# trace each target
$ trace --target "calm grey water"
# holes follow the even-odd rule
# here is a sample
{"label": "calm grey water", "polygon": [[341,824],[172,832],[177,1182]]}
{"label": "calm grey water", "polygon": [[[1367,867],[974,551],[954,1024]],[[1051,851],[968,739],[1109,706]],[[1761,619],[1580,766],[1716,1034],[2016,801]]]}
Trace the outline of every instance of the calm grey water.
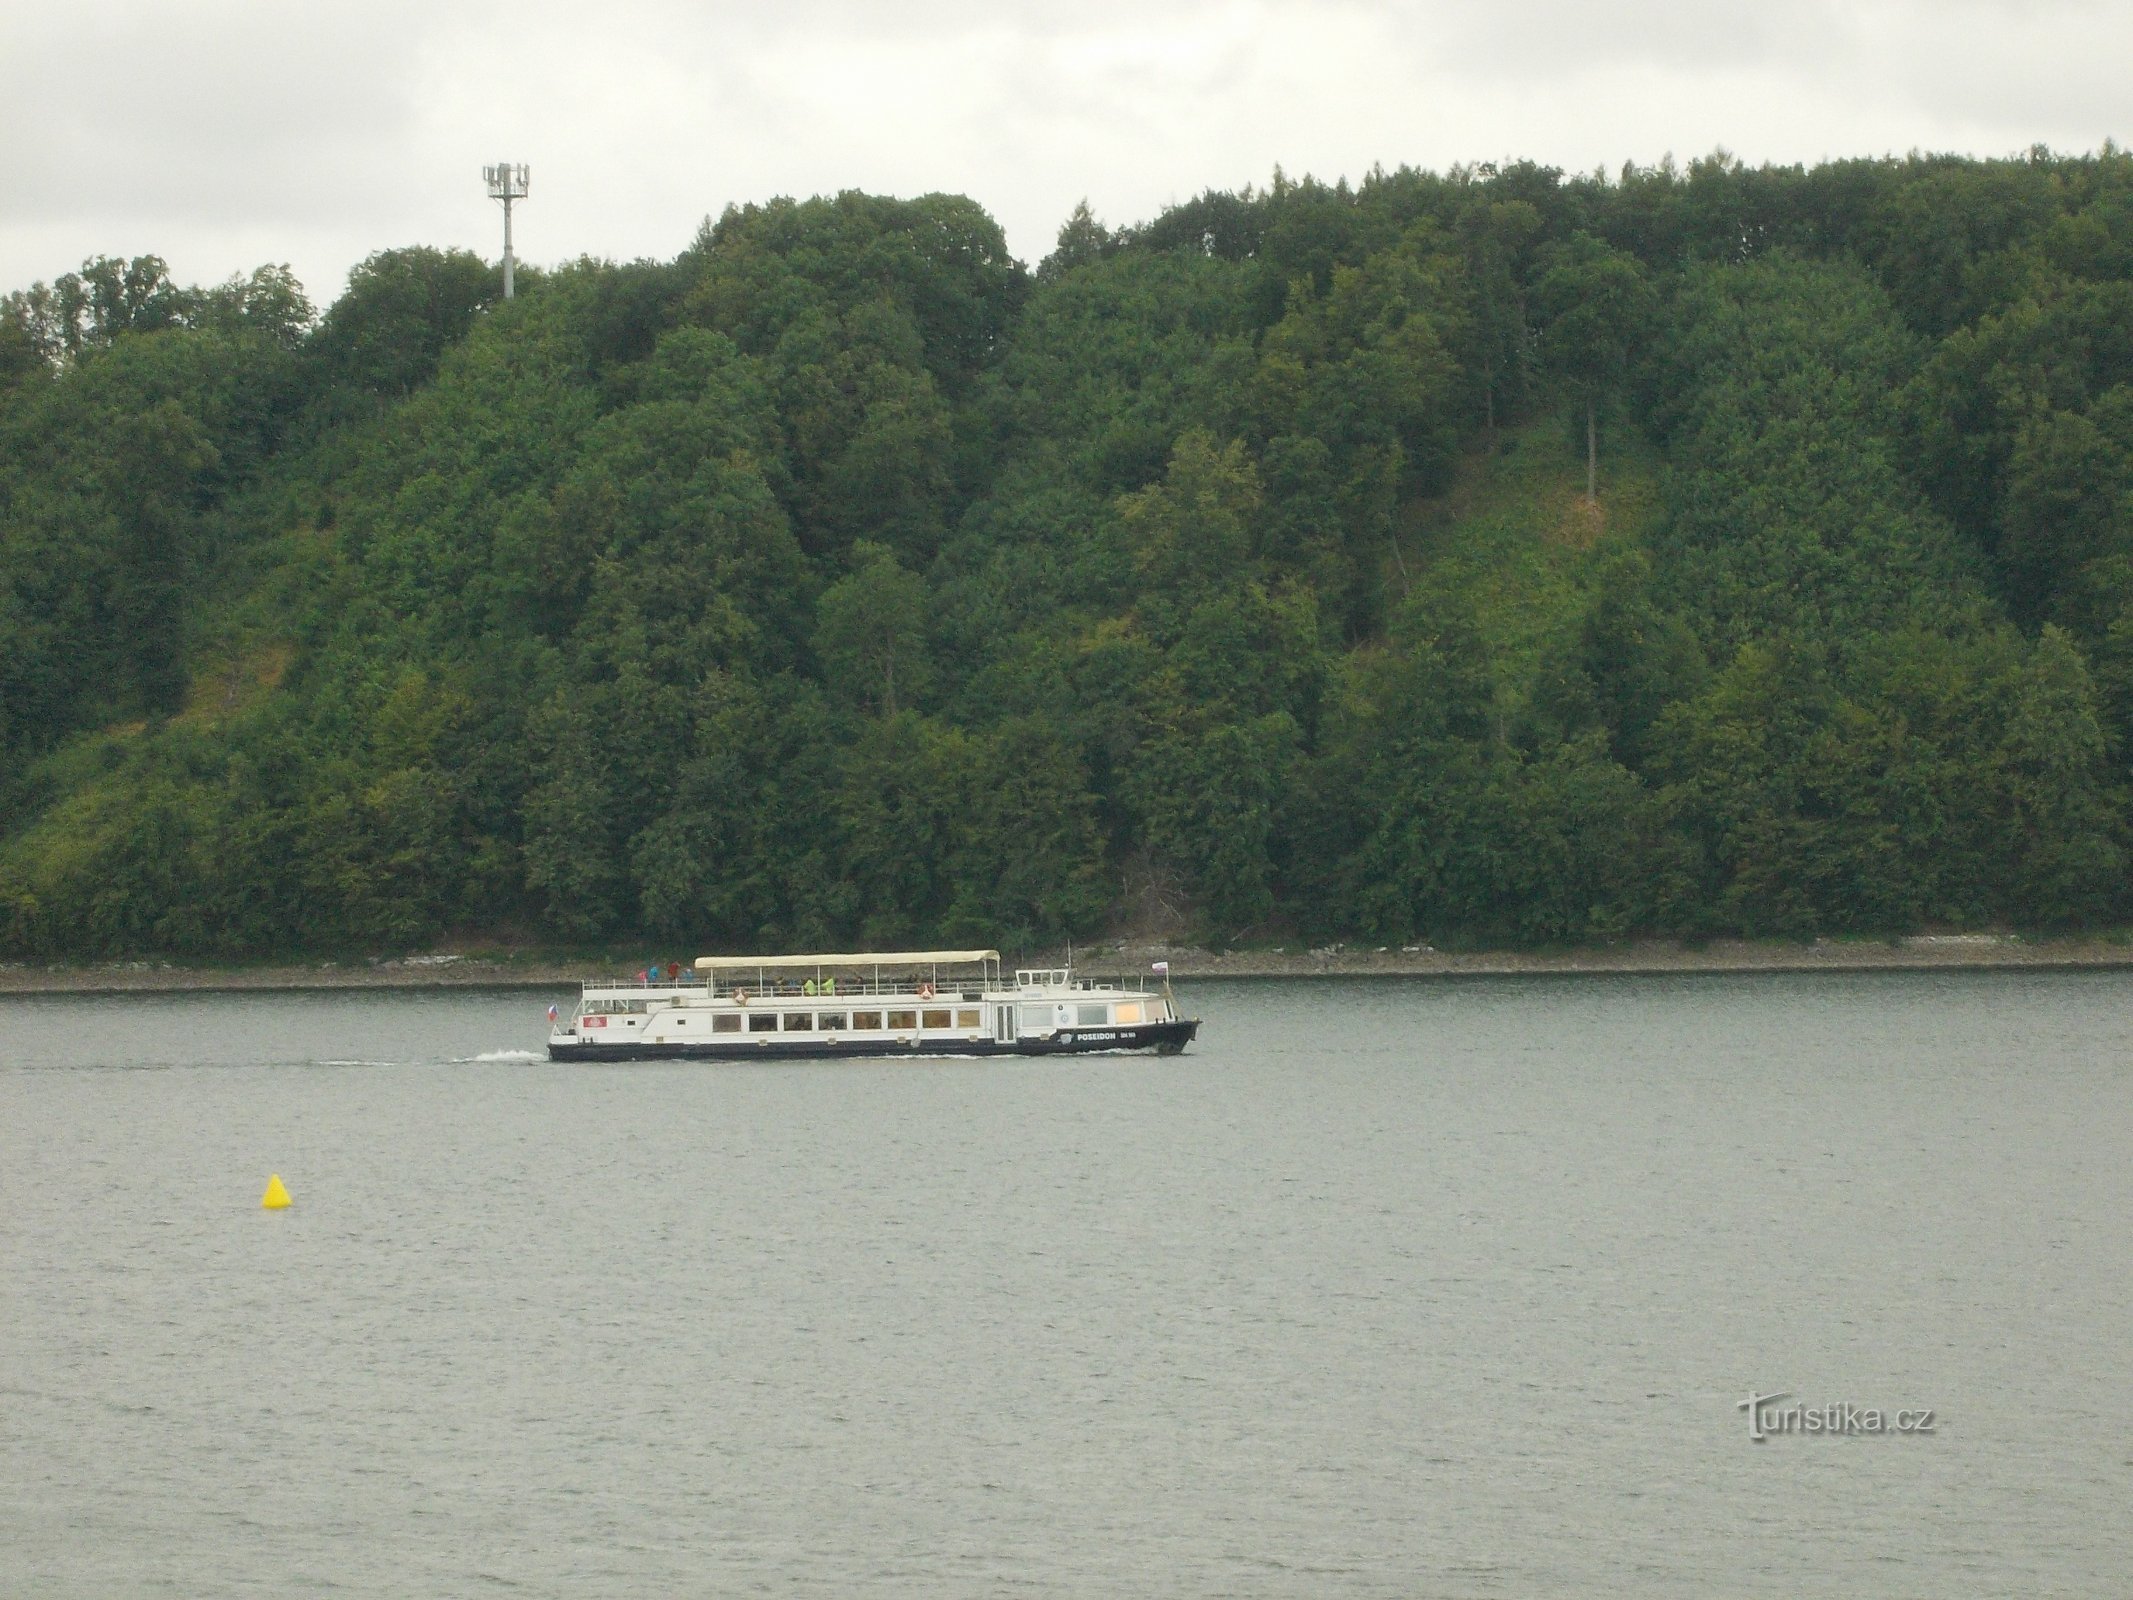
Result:
{"label": "calm grey water", "polygon": [[[281,1594],[1777,1595],[2106,1594],[2133,1584],[2132,976],[2008,973],[1181,984],[1209,1025],[1183,1060],[562,1068],[533,1058],[548,995],[468,993],[0,1000],[0,1594],[34,1596]],[[1750,1439],[1739,1401],[1752,1389],[1819,1404],[1936,1409],[1932,1436]],[[257,1208],[270,1170],[296,1197],[282,1214]]]}

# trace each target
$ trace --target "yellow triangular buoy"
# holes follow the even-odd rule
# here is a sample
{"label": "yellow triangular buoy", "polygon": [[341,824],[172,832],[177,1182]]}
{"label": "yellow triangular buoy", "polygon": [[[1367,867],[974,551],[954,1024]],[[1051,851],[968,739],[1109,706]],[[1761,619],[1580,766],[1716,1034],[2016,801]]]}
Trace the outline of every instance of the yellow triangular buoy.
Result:
{"label": "yellow triangular buoy", "polygon": [[270,1178],[261,1202],[262,1208],[273,1209],[287,1208],[291,1203],[291,1198],[279,1174],[270,1174]]}

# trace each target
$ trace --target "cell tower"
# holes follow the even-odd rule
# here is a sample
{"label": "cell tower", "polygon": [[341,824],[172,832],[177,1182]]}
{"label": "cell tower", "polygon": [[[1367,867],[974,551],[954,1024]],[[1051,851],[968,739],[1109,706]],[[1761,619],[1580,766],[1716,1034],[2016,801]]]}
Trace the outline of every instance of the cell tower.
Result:
{"label": "cell tower", "polygon": [[489,196],[502,204],[504,213],[503,294],[507,300],[513,297],[514,260],[512,243],[511,220],[513,202],[526,198],[529,185],[529,168],[524,164],[500,163],[482,168]]}

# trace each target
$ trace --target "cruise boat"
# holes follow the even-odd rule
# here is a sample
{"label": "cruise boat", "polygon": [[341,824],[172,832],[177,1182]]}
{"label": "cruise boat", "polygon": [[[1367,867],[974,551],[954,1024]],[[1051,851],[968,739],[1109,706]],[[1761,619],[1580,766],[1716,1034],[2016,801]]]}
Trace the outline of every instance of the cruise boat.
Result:
{"label": "cruise boat", "polygon": [[652,969],[633,979],[585,984],[574,1013],[551,1010],[550,1059],[564,1061],[667,1059],[730,1061],[808,1058],[1033,1055],[1111,1052],[1179,1053],[1195,1038],[1200,1021],[1179,1016],[1163,963],[1160,989],[1134,982],[1079,977],[1068,967],[1003,970],[997,950],[709,957],[696,960],[694,973]]}

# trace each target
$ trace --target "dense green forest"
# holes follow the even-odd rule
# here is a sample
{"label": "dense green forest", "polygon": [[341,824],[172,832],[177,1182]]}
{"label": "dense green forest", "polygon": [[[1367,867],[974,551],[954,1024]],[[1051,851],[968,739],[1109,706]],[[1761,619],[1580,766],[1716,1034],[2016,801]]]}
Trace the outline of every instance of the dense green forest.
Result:
{"label": "dense green forest", "polygon": [[2133,157],[1871,160],[1756,170],[1724,158],[1582,177],[1528,164],[1213,193],[1116,232],[1078,208],[1033,271],[968,199],[841,196],[728,210],[676,260],[523,272],[513,301],[481,259],[417,246],[374,254],[321,314],[285,269],[192,290],[155,259],[101,259],[0,301],[0,956],[380,951],[464,937],[579,945],[642,936],[692,949],[979,941],[1013,947],[1128,930],[1218,939],[1529,944],[1646,934],[1782,936],[2125,919],[2133,802]]}

